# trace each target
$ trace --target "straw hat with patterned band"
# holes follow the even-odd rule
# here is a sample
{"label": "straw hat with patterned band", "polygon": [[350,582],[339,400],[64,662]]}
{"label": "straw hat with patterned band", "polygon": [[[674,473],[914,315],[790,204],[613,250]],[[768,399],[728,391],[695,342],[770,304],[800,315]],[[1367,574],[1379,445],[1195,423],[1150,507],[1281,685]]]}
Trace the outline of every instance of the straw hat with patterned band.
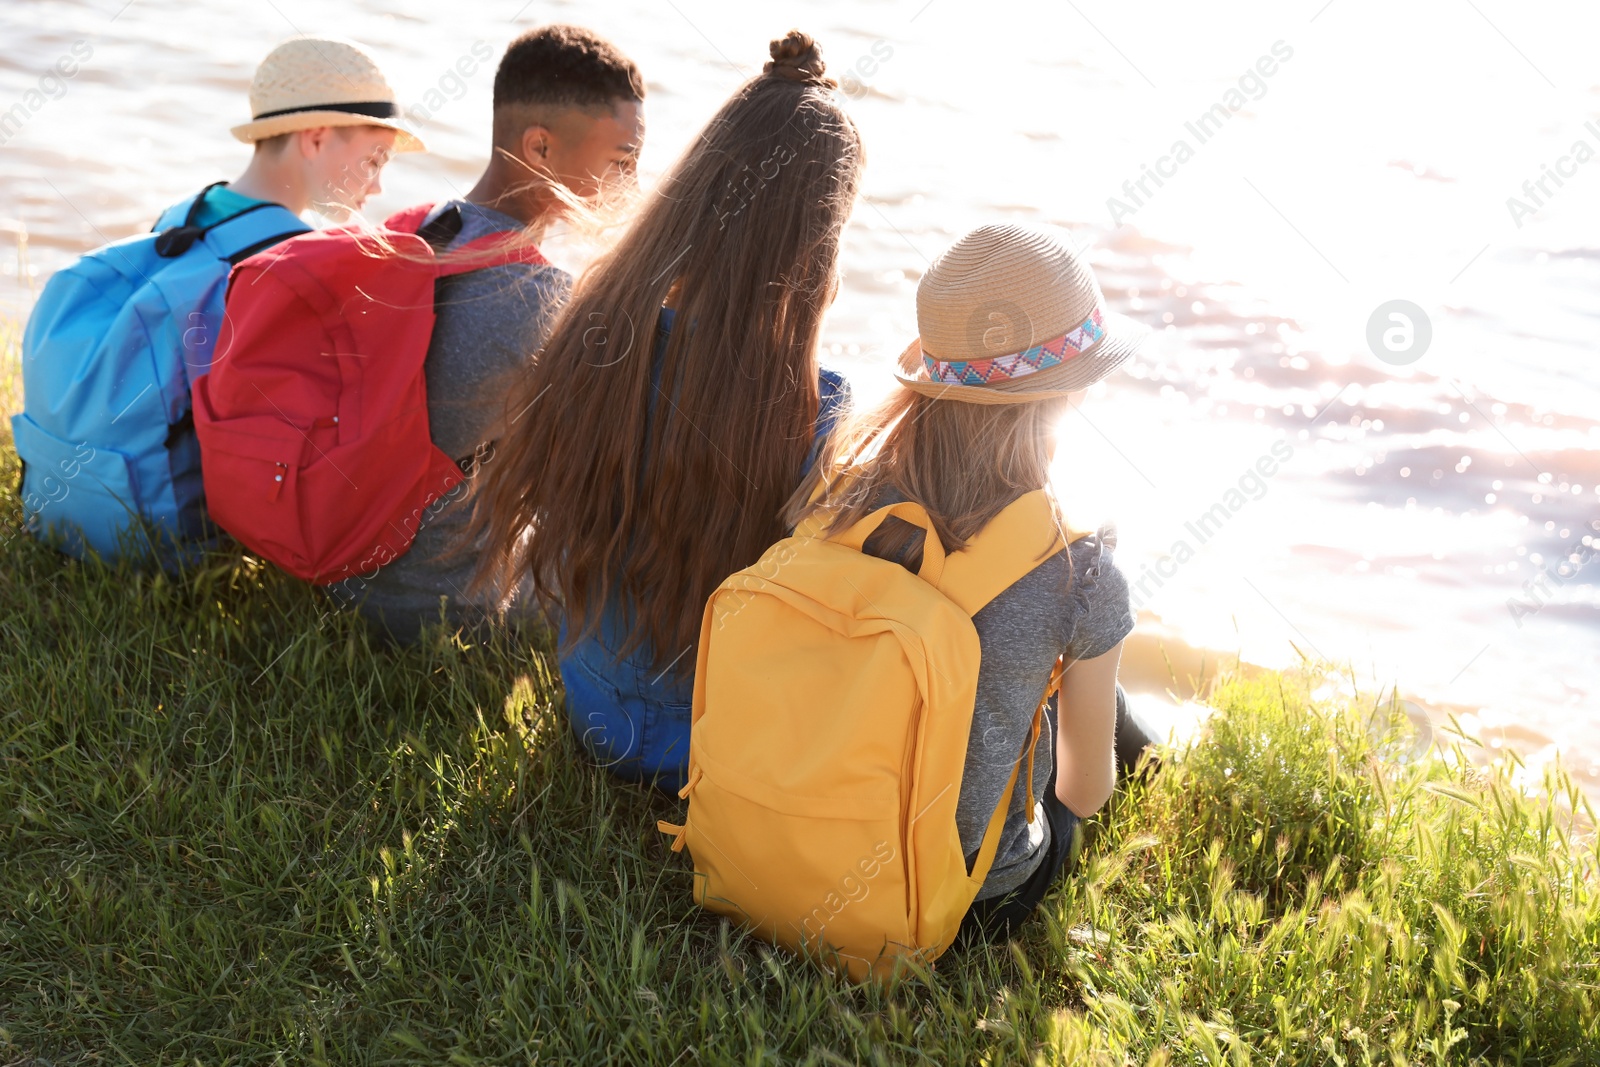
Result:
{"label": "straw hat with patterned band", "polygon": [[256,71],[249,92],[253,120],[230,131],[238,140],[249,143],[296,131],[320,127],[374,125],[397,130],[395,152],[425,151],[422,141],[398,122],[399,109],[394,93],[375,61],[363,48],[351,42],[329,38],[297,37],[280,44],[268,54]]}
{"label": "straw hat with patterned band", "polygon": [[1099,381],[1121,366],[1137,349],[1149,331],[1125,317],[1108,311],[1094,274],[1069,243],[1044,230],[1016,224],[986,225],[965,235],[934,262],[917,287],[918,336],[900,356],[896,377],[908,390],[943,399],[982,404],[1024,403],[1069,395]]}

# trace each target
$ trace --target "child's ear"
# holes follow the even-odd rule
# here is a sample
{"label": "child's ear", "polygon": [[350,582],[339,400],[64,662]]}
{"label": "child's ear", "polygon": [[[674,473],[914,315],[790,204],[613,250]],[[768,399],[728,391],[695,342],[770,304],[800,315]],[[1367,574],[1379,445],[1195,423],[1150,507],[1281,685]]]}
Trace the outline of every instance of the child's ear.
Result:
{"label": "child's ear", "polygon": [[296,135],[301,153],[303,157],[309,159],[319,155],[333,136],[333,131],[331,127],[317,127],[309,129],[298,131]]}
{"label": "child's ear", "polygon": [[530,167],[537,167],[545,164],[548,160],[551,138],[551,134],[548,128],[542,125],[533,125],[524,129],[520,144],[522,161]]}

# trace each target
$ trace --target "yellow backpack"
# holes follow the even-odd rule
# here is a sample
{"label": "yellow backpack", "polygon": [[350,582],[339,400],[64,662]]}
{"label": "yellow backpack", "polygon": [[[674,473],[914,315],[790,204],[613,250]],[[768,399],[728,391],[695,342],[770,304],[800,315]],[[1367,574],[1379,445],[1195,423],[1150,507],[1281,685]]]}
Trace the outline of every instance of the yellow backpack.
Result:
{"label": "yellow backpack", "polygon": [[[855,979],[888,977],[906,955],[930,962],[948,947],[991,867],[1019,773],[1025,769],[1028,819],[1033,819],[1032,758],[1048,694],[1060,684],[1060,662],[1035,713],[1031,732],[985,832],[970,875],[957,831],[956,812],[975,701],[981,649],[971,616],[1064,545],[1047,495],[1035,490],[1009,505],[963,550],[947,556],[923,507],[906,501],[873,512],[847,531],[827,539],[803,532],[775,544],[757,563],[727,579],[708,599],[698,648],[685,825],[658,824],[693,857],[695,901],[792,950],[817,954]],[[920,573],[860,551],[865,540],[891,514],[927,531]]]}

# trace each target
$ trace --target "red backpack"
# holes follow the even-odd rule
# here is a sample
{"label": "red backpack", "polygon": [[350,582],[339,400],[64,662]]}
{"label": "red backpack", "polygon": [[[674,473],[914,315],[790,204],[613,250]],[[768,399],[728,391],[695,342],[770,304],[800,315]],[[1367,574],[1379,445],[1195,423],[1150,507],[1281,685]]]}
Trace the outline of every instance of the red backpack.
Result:
{"label": "red backpack", "polygon": [[[377,234],[352,227],[307,233],[240,262],[230,278],[224,321],[210,372],[194,382],[193,397],[207,507],[215,522],[254,552],[301,578],[324,584],[374,570],[408,551],[427,509],[464,479],[463,471],[431,441],[423,365],[435,323],[435,283],[441,277],[505,263],[545,263],[537,250],[501,233],[467,243],[440,263],[431,244],[417,233],[432,206],[422,205],[391,216]],[[373,236],[382,236],[399,254],[380,253]]]}

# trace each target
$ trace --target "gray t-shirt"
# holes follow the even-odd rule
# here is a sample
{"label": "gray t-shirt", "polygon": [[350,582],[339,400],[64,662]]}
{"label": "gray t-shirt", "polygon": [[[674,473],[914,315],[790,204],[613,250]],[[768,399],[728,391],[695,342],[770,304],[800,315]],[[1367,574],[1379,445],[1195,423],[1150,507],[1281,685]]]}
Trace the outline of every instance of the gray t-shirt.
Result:
{"label": "gray t-shirt", "polygon": [[[1052,556],[1000,594],[973,617],[981,651],[975,708],[957,810],[958,831],[970,867],[980,848],[984,831],[1026,740],[1035,711],[1057,657],[1064,653],[1069,661],[1091,659],[1109,651],[1133,629],[1128,585],[1111,558],[1116,541],[1114,528],[1106,526]],[[1019,777],[991,870],[976,899],[996,897],[1016,888],[1032,874],[1045,854],[1050,832],[1040,804],[1054,765],[1055,740],[1047,717],[1035,749],[1033,778],[1036,807],[1033,823],[1026,822],[1026,791]]]}
{"label": "gray t-shirt", "polygon": [[[424,366],[431,439],[443,452],[464,465],[505,431],[505,384],[514,373],[531,365],[571,288],[571,276],[554,266],[514,264],[487,268],[441,279],[436,290],[436,323]],[[453,625],[483,616],[484,604],[466,594],[480,555],[456,549],[470,513],[470,504],[459,498],[428,510],[409,551],[366,579],[352,578],[329,589],[330,595],[345,602],[358,601],[363,615],[384,626],[399,639],[414,639],[422,625],[437,622],[443,597],[446,617]],[[457,200],[438,207],[428,221],[453,208],[460,211],[461,229],[445,248],[454,249],[481,236],[523,228],[518,220],[492,209]],[[532,616],[536,606],[521,599],[512,609]],[[492,450],[480,464],[493,463]]]}

